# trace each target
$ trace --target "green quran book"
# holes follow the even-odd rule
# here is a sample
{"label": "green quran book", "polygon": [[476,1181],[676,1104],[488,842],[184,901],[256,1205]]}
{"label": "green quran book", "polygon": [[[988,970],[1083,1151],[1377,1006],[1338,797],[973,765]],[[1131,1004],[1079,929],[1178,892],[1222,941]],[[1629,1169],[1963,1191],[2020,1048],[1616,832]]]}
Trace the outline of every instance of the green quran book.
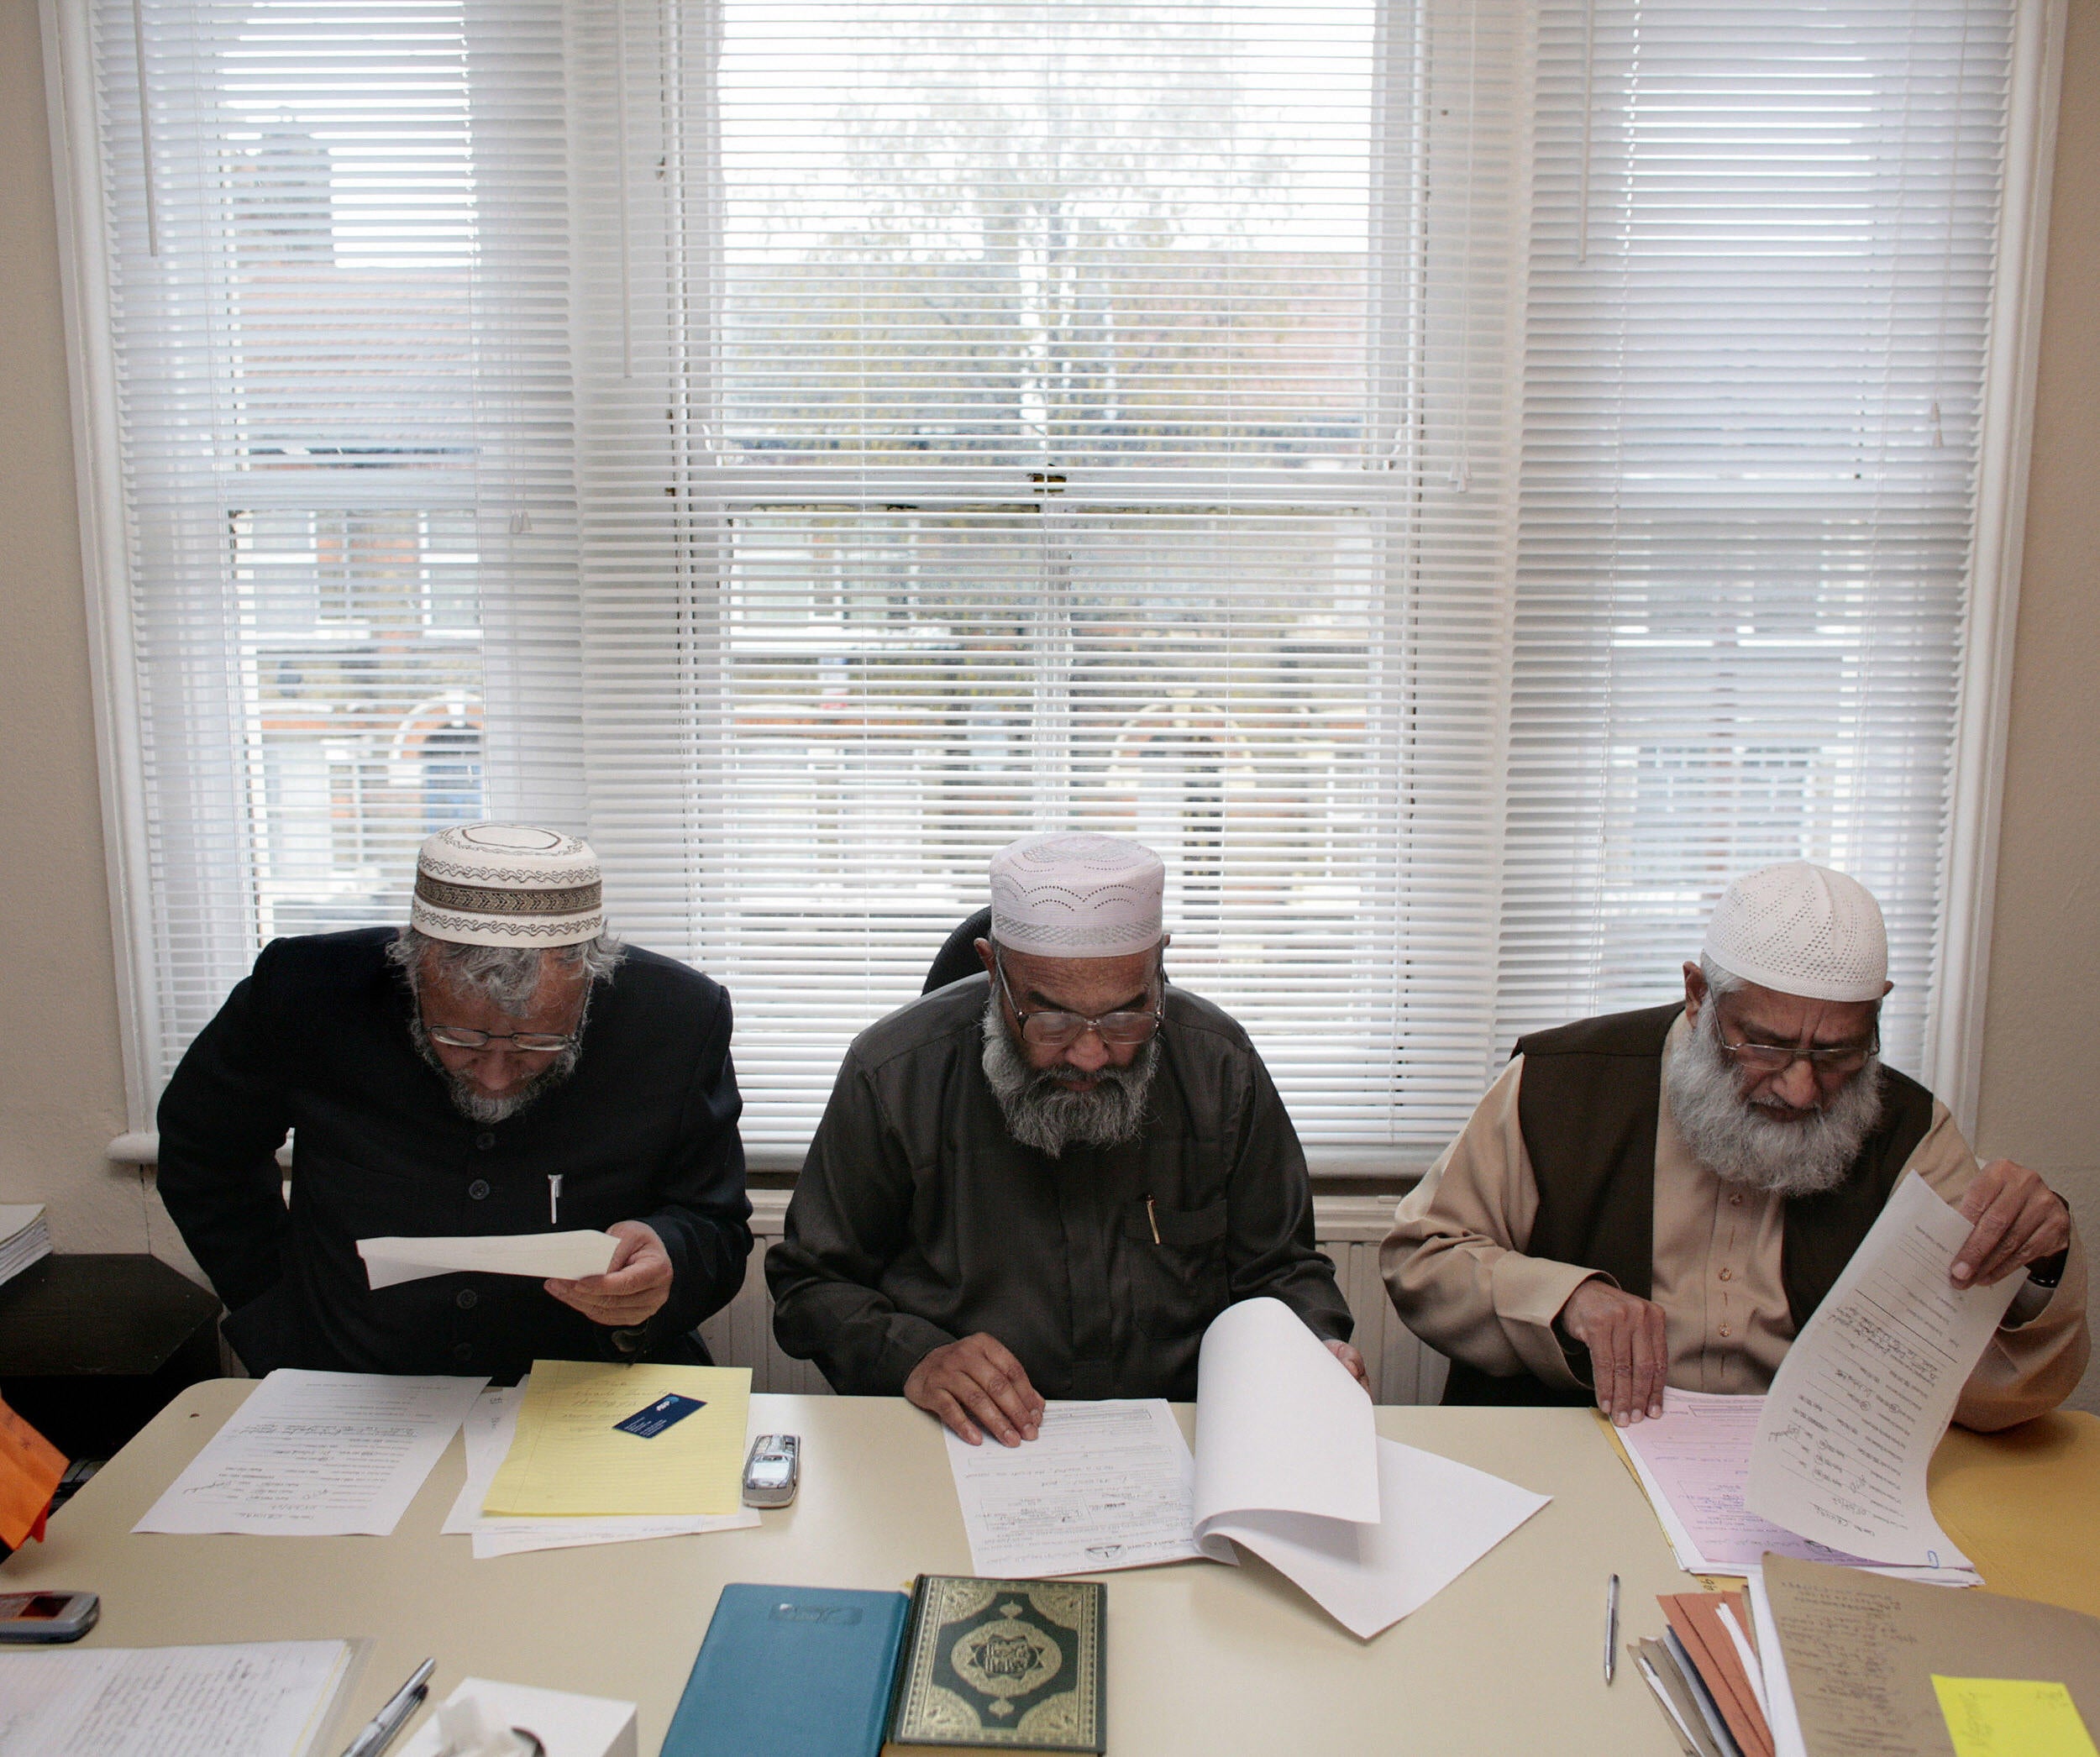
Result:
{"label": "green quran book", "polygon": [[913,1592],[885,1757],[949,1757],[958,1750],[1032,1750],[1100,1754],[1105,1750],[1105,1694],[1104,1655],[1105,1587],[1095,1582],[1009,1581],[922,1575]]}

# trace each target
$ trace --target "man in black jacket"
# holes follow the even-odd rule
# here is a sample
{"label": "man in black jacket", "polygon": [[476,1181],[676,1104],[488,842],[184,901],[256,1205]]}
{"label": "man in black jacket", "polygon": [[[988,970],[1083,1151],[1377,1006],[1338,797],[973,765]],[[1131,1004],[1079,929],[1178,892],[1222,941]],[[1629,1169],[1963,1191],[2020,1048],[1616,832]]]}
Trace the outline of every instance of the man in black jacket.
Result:
{"label": "man in black jacket", "polygon": [[[186,1242],[228,1307],[227,1337],[253,1373],[282,1366],[381,1372],[480,1374],[512,1382],[537,1358],[706,1360],[693,1328],[738,1292],[751,1246],[727,993],[689,967],[605,937],[596,858],[582,841],[528,826],[480,824],[450,827],[423,846],[410,926],[275,941],[185,1055],[160,1105],[160,1190]],[[371,1290],[355,1243],[372,1236],[492,1235],[587,1229],[609,1230],[620,1242],[608,1272],[575,1282],[454,1272]],[[295,1141],[289,1206],[275,1154],[290,1130]]]}

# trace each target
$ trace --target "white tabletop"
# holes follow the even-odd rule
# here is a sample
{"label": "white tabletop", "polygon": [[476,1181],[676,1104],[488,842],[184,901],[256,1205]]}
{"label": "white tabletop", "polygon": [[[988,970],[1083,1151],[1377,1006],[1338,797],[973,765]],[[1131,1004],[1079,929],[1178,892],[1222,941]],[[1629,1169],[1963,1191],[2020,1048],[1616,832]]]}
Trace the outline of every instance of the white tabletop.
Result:
{"label": "white tabletop", "polygon": [[[473,1560],[469,1539],[438,1534],[464,1475],[457,1439],[391,1539],[131,1535],[129,1528],[252,1387],[221,1380],[187,1390],[50,1522],[49,1540],[9,1560],[0,1579],[12,1589],[55,1586],[102,1593],[102,1618],[89,1644],[118,1645],[370,1636],[376,1642],[331,1751],[429,1654],[438,1659],[433,1702],[469,1674],[636,1701],[644,1757],[657,1751],[723,1583],[733,1581],[900,1589],[917,1572],[969,1574],[970,1560],[937,1426],[900,1400],[756,1395],[752,1429],[803,1435],[801,1497],[757,1529]],[[1624,1661],[1610,1689],[1601,1680],[1604,1587],[1613,1571],[1622,1576],[1622,1639],[1662,1632],[1656,1593],[1691,1589],[1630,1477],[1586,1410],[1388,1408],[1377,1411],[1380,1433],[1504,1476],[1554,1501],[1428,1605],[1368,1643],[1357,1641],[1266,1565],[1192,1562],[1108,1576],[1108,1749],[1114,1757],[1359,1752],[1668,1757],[1677,1749],[1642,1681]]]}

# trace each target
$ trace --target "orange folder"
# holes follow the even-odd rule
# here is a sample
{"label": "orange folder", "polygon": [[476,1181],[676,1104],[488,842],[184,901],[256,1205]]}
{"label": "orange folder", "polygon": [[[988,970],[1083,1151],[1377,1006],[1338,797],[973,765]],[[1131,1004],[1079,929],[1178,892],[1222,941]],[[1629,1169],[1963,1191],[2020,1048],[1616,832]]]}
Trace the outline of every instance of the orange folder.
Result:
{"label": "orange folder", "polygon": [[55,1447],[4,1403],[0,1401],[0,1543],[13,1550],[33,1535],[41,1540],[45,1515],[68,1462]]}

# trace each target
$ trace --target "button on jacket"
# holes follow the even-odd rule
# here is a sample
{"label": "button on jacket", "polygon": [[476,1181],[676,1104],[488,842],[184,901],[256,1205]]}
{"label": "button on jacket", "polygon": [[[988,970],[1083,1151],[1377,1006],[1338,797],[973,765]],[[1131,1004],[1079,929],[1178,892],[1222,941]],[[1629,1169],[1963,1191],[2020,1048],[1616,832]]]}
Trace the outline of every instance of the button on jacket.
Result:
{"label": "button on jacket", "polygon": [[841,1393],[895,1395],[927,1352],[975,1331],[990,1332],[1015,1355],[1047,1398],[1194,1397],[1198,1349],[1205,1327],[1230,1303],[1268,1294],[1284,1302],[1322,1337],[1347,1340],[1352,1324],[1330,1262],[1315,1250],[1305,1160],[1279,1098],[1243,1030],[1215,1006],[1170,985],[1147,1123],[1136,1141],[1114,1149],[1071,1148],[1055,1159],[1014,1141],[980,1067],[989,978],[979,975],[935,992],[873,1025],[850,1048],[790,1204],[784,1240],[767,1257],[778,1340],[789,1355],[813,1360]]}
{"label": "button on jacket", "polygon": [[[751,1246],[727,992],[687,966],[636,948],[591,993],[580,1056],[571,1076],[500,1124],[476,1124],[458,1112],[444,1078],[418,1055],[408,1032],[413,1003],[402,974],[385,957],[395,931],[384,928],[275,941],[185,1055],[160,1106],[160,1192],[188,1245],[229,1310],[226,1335],[252,1372],[281,1366],[398,1373],[472,1373],[512,1382],[537,1358],[629,1358],[610,1330],[554,1299],[534,1277],[451,1273],[370,1291],[355,1241],[373,1235],[496,1235],[605,1228],[619,1220],[643,1220],[658,1232],[675,1270],[669,1299],[633,1339],[641,1359],[705,1360],[692,1327],[735,1296]],[[288,1209],[274,1154],[289,1130],[296,1130]],[[559,1177],[559,1220],[549,1207]]]}

